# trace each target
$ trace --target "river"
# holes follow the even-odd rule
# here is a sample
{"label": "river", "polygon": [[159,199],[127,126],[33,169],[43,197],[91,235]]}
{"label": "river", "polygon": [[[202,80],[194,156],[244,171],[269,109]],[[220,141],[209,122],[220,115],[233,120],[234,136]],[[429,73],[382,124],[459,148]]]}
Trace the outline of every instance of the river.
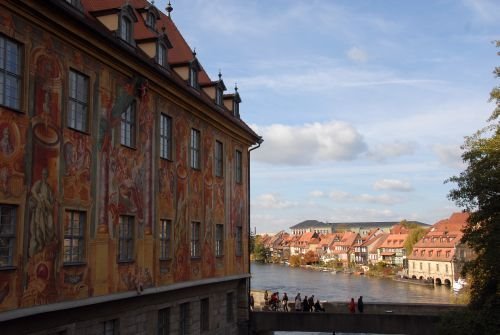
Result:
{"label": "river", "polygon": [[444,304],[455,303],[456,298],[450,288],[445,286],[424,286],[399,282],[390,279],[378,278],[356,275],[349,275],[341,273],[334,274],[310,269],[294,268],[282,265],[251,263],[251,288],[258,290],[279,291],[281,296],[286,291],[291,301],[299,291],[302,297],[313,295],[322,301],[343,301],[348,302],[352,296],[356,300],[361,295],[365,303],[374,302],[426,303]]}
{"label": "river", "polygon": [[[281,297],[285,291],[292,301],[299,291],[302,297],[313,295],[322,301],[343,301],[348,302],[352,296],[356,300],[361,295],[365,303],[378,302],[423,303],[447,304],[456,302],[456,298],[450,288],[445,286],[424,286],[399,282],[389,279],[367,277],[369,276],[350,275],[339,273],[334,274],[310,269],[288,267],[283,265],[263,264],[251,262],[251,288],[255,290],[267,290],[271,292],[279,291]],[[283,332],[275,332],[276,335],[318,335],[327,333]]]}

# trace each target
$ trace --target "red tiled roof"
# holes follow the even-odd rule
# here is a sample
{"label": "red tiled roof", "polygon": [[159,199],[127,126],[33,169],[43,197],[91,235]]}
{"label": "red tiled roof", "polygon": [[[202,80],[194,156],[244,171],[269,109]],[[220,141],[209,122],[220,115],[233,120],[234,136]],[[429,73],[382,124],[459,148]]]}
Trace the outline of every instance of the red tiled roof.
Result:
{"label": "red tiled roof", "polygon": [[404,247],[404,243],[406,240],[408,236],[408,234],[389,234],[382,244],[378,247],[381,248],[402,248]]}

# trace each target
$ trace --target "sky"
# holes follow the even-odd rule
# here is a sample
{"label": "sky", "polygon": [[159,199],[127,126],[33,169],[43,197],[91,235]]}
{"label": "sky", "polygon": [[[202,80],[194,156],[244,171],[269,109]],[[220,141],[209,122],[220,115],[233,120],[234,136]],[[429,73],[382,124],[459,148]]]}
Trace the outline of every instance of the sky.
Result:
{"label": "sky", "polygon": [[[500,62],[493,40],[500,39],[500,0],[426,0],[412,1],[390,0],[307,0],[172,0],[172,18],[190,46],[196,49],[198,59],[214,81],[220,71],[230,94],[236,82],[242,99],[240,117],[265,139],[261,147],[251,152],[251,227],[259,233],[274,233],[306,220],[333,222],[386,221],[412,220],[432,224],[460,210],[446,197],[455,184],[443,182],[464,170],[460,148],[465,138],[484,126],[494,107],[488,100],[491,89],[499,84],[491,72]],[[155,5],[165,13],[166,1],[156,0]]]}

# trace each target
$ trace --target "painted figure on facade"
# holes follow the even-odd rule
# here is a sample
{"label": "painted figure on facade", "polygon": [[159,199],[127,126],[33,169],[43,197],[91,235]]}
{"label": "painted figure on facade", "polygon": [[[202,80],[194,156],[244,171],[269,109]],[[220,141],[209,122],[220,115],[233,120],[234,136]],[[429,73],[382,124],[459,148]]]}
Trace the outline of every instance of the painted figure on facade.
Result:
{"label": "painted figure on facade", "polygon": [[55,236],[55,232],[53,216],[53,210],[55,201],[53,192],[47,181],[48,176],[48,172],[45,167],[42,171],[42,179],[35,182],[31,190],[30,205],[31,213],[30,230],[31,236],[30,240],[29,255],[32,256],[42,250],[46,244],[54,240]]}
{"label": "painted figure on facade", "polygon": [[10,137],[10,132],[8,126],[6,126],[2,131],[2,137],[0,140],[0,152],[5,155],[10,155],[14,150],[14,148],[11,142]]}

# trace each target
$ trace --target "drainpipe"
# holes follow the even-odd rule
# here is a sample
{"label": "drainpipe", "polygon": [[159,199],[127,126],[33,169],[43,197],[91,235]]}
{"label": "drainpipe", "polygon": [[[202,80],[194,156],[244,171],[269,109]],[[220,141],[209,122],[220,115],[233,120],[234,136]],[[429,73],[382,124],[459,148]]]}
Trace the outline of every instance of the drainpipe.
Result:
{"label": "drainpipe", "polygon": [[[250,152],[254,150],[259,148],[263,142],[263,138],[259,137],[257,141],[257,145],[253,147],[249,148],[248,152],[247,167],[247,189],[248,195],[247,193],[248,205],[248,273],[251,274],[250,255],[251,232],[250,207]],[[250,289],[251,277],[249,277],[248,280],[248,286],[247,299],[249,299],[250,293]],[[246,304],[249,309],[248,305],[250,304]]]}

